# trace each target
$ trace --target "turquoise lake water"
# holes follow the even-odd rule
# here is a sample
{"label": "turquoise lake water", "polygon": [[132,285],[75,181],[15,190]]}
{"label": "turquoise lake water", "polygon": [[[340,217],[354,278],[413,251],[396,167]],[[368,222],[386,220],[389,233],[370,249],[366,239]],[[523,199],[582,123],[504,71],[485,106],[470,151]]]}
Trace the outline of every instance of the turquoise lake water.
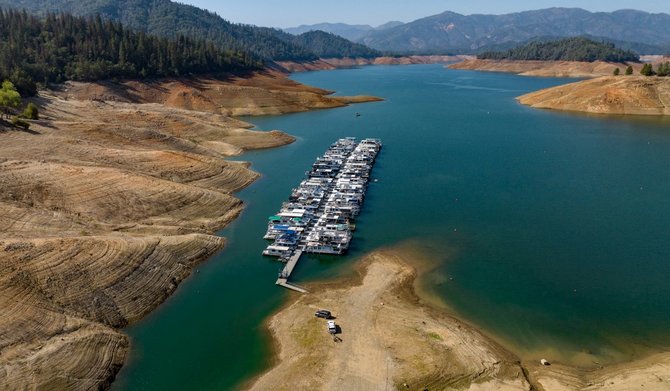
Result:
{"label": "turquoise lake water", "polygon": [[423,281],[427,292],[438,296],[455,312],[524,356],[548,352],[566,362],[613,361],[630,358],[640,350],[670,348],[670,119],[591,116],[536,110],[518,104],[513,98],[527,92],[565,83],[566,79],[529,78],[503,74],[448,70],[438,66],[385,66],[296,74],[293,79],[345,95],[368,94],[384,97],[386,101],[330,110],[248,119],[262,129],[281,129],[299,138],[294,144],[277,149],[247,153],[239,159],[249,161],[264,177],[237,195],[248,204],[242,216],[222,232],[230,241],[226,249],[199,268],[166,303],[140,323],[128,329],[132,339],[131,357],[114,384],[113,390],[225,390],[234,388],[269,366],[271,344],[262,322],[280,306],[289,293],[273,285],[281,265],[261,255],[267,216],[275,213],[316,157],[340,136],[381,137],[385,144],[372,174],[380,182],[371,184],[349,254],[344,257],[303,257],[291,280],[297,283],[345,274],[358,258],[373,249],[414,240],[438,265]]}

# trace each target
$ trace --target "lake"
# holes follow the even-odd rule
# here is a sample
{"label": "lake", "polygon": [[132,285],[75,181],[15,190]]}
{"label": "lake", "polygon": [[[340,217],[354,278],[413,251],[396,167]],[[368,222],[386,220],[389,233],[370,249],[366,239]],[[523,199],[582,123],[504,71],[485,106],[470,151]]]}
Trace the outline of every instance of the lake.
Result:
{"label": "lake", "polygon": [[132,339],[131,357],[114,384],[113,390],[154,390],[177,389],[224,390],[237,387],[269,366],[272,355],[271,341],[263,326],[264,320],[281,306],[289,293],[273,285],[281,264],[261,256],[267,217],[274,214],[313,162],[336,139],[346,136],[382,138],[384,145],[372,175],[380,181],[371,184],[349,254],[343,257],[303,257],[291,279],[298,284],[346,274],[361,256],[377,248],[411,242],[434,261],[436,269],[421,280],[425,291],[443,301],[448,310],[478,327],[524,358],[546,354],[570,364],[608,363],[630,359],[649,350],[670,346],[670,120],[579,115],[532,109],[518,104],[514,98],[527,92],[565,83],[567,79],[531,78],[505,74],[449,70],[437,65],[375,66],[352,69],[294,74],[295,80],[346,95],[371,94],[387,100],[331,110],[246,119],[264,130],[279,129],[298,137],[294,144],[280,148],[248,153],[243,156],[263,177],[238,195],[247,205],[242,216],[220,233],[229,239],[227,248],[200,267],[167,302],[141,322],[127,329]]}

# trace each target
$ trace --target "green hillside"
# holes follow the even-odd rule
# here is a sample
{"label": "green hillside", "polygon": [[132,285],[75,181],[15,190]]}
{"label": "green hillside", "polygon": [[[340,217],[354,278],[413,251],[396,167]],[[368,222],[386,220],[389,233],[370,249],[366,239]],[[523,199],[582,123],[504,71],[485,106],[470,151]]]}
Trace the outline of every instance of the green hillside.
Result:
{"label": "green hillside", "polygon": [[639,56],[633,52],[616,48],[614,44],[596,41],[582,37],[576,37],[550,41],[534,41],[524,45],[504,51],[490,51],[479,54],[478,58],[484,59],[509,60],[533,60],[556,61],[583,61],[587,62],[600,61],[622,62],[639,61]]}
{"label": "green hillside", "polygon": [[[192,6],[165,0],[0,0],[0,7],[8,8],[25,9],[31,13],[43,16],[48,12],[64,12],[78,16],[94,16],[98,14],[104,19],[119,21],[129,28],[167,38],[176,38],[183,36],[210,41],[222,49],[239,52],[248,52],[250,56],[265,60],[276,60],[311,61],[320,57],[310,47],[322,47],[321,41],[306,37],[294,40],[294,36],[278,29],[231,23],[214,13]],[[339,52],[331,50],[332,57],[343,57],[349,53],[364,52],[363,46],[349,42],[337,42],[333,41],[335,48],[340,48]]]}
{"label": "green hillside", "polygon": [[334,58],[351,57],[374,58],[382,55],[380,52],[369,48],[363,45],[354,43],[334,34],[321,31],[310,31],[294,37],[292,40],[295,44],[306,48],[321,58]]}
{"label": "green hillside", "polygon": [[204,40],[196,40],[181,36],[175,39],[160,38],[142,32],[135,33],[123,27],[120,23],[96,17],[86,18],[60,14],[47,14],[43,19],[17,11],[0,11],[0,80],[10,79],[22,93],[30,95],[36,93],[36,84],[60,83],[66,80],[97,80],[113,78],[133,78],[164,77],[230,71],[257,68],[262,65],[242,53],[223,50]]}

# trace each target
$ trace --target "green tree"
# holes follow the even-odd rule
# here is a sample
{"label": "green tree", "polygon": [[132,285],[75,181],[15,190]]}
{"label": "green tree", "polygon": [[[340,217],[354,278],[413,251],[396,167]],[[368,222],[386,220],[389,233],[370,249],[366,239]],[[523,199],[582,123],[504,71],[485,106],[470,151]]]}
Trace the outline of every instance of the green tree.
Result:
{"label": "green tree", "polygon": [[633,68],[630,64],[626,69],[625,71],[625,75],[632,75],[633,73]]}
{"label": "green tree", "polygon": [[24,118],[28,119],[35,120],[39,119],[39,112],[38,107],[34,103],[30,102],[22,113],[21,116]]}
{"label": "green tree", "polygon": [[666,76],[670,75],[670,62],[666,62],[664,63],[660,63],[657,68],[656,74],[659,76]]}
{"label": "green tree", "polygon": [[0,89],[0,108],[3,112],[6,117],[8,117],[12,108],[15,109],[19,107],[21,103],[21,97],[19,93],[16,89],[13,83],[8,80],[6,80],[2,83],[2,87]]}
{"label": "green tree", "polygon": [[619,68],[615,68],[613,72],[614,77],[615,76],[619,76],[620,74],[620,70]]}
{"label": "green tree", "polygon": [[644,64],[640,72],[642,75],[646,76],[650,76],[654,75],[654,71],[653,70],[652,65],[647,63],[648,64]]}

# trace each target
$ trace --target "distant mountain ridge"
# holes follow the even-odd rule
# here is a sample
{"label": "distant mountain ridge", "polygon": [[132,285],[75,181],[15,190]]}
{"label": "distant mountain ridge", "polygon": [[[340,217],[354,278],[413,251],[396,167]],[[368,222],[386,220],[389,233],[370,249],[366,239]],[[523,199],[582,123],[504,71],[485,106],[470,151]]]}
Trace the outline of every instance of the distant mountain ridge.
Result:
{"label": "distant mountain ridge", "polygon": [[670,46],[670,14],[656,14],[632,10],[622,10],[608,13],[604,12],[591,12],[578,8],[550,8],[502,15],[488,15],[476,14],[467,16],[449,11],[381,31],[371,31],[358,41],[375,49],[388,52],[425,54],[476,53],[482,47],[513,42],[524,42],[536,37],[549,36],[561,37],[580,36],[592,36],[633,43],[643,43],[639,47],[656,47],[661,48]]}
{"label": "distant mountain ridge", "polygon": [[404,24],[403,22],[395,21],[391,21],[376,27],[369,25],[354,25],[343,23],[322,23],[310,25],[303,25],[296,27],[282,29],[283,31],[292,34],[297,35],[312,31],[323,31],[337,35],[352,41],[357,41],[365,37],[369,32],[376,31],[380,31],[398,26]]}

